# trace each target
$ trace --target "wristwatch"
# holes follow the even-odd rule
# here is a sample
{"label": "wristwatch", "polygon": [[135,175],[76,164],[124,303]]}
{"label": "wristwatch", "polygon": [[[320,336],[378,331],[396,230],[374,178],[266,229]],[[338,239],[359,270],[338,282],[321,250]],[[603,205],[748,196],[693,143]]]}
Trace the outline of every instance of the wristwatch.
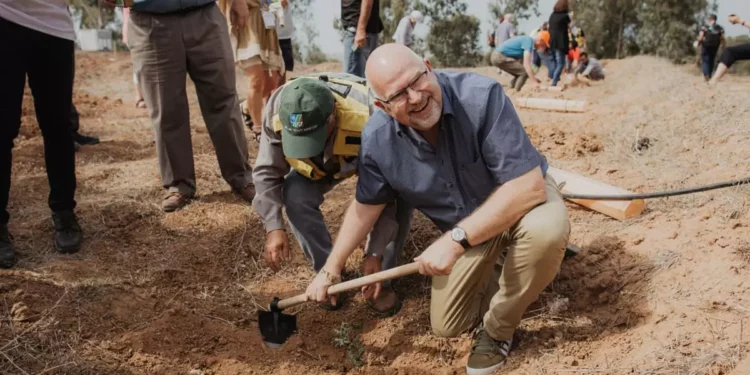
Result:
{"label": "wristwatch", "polygon": [[454,226],[452,230],[451,231],[451,239],[454,241],[459,243],[465,250],[471,247],[467,239],[465,230],[462,228],[458,226]]}

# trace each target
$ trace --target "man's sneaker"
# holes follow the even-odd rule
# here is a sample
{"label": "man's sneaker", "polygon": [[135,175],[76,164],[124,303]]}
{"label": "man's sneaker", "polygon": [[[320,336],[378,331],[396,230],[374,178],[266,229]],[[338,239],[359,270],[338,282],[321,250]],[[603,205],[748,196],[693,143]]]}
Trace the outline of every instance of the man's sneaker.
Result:
{"label": "man's sneaker", "polygon": [[233,189],[234,193],[239,195],[245,200],[248,202],[252,203],[253,200],[255,195],[255,187],[253,183],[251,182],[246,185],[241,189]]}
{"label": "man's sneaker", "polygon": [[505,364],[507,356],[510,351],[513,339],[505,341],[497,341],[490,337],[486,332],[482,323],[476,330],[472,351],[467,363],[466,370],[467,375],[491,375]]}
{"label": "man's sneaker", "polygon": [[2,225],[0,228],[0,268],[11,268],[15,265],[16,259],[16,253],[12,243],[10,234],[8,230],[7,225]]}
{"label": "man's sneaker", "polygon": [[168,192],[163,201],[162,206],[164,212],[172,212],[185,206],[189,201],[191,197],[176,191]]}
{"label": "man's sneaker", "polygon": [[74,142],[78,145],[94,145],[100,143],[99,139],[100,138],[83,135],[77,132],[73,132],[73,138]]}
{"label": "man's sneaker", "polygon": [[81,228],[78,223],[77,218],[73,211],[59,211],[57,212],[53,212],[52,217],[54,225],[55,231],[54,241],[56,249],[61,253],[69,254],[70,253],[74,253],[80,250],[83,236]]}

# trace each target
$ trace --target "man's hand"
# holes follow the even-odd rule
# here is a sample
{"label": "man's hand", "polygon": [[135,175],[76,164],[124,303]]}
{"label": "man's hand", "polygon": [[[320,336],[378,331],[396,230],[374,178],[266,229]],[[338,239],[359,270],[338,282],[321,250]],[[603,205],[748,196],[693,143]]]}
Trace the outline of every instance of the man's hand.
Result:
{"label": "man's hand", "polygon": [[358,29],[355,34],[354,43],[358,50],[359,49],[363,47],[364,47],[366,40],[366,34],[365,30],[361,29]]}
{"label": "man's hand", "polygon": [[735,15],[730,15],[729,18],[728,17],[730,23],[735,24],[739,23],[743,23],[739,16]]}
{"label": "man's hand", "polygon": [[311,301],[324,302],[329,299],[332,305],[336,305],[336,296],[328,296],[327,291],[330,286],[341,281],[340,271],[334,271],[328,270],[324,267],[315,277],[306,290],[307,301]]}
{"label": "man's hand", "polygon": [[419,262],[420,274],[428,276],[449,275],[457,259],[464,251],[462,246],[451,239],[449,233],[442,236],[425,250],[421,255],[414,259],[417,262]]}
{"label": "man's hand", "polygon": [[269,267],[276,272],[280,270],[282,261],[287,262],[291,259],[289,247],[289,242],[286,233],[283,229],[278,229],[268,233],[265,246],[264,256],[264,260]]}
{"label": "man's hand", "polygon": [[249,9],[247,3],[243,0],[233,0],[230,18],[233,28],[236,31],[241,29],[245,27],[247,23],[249,16]]}
{"label": "man's hand", "polygon": [[[361,267],[361,271],[363,275],[368,275],[382,271],[382,256],[373,256],[369,255],[364,258]],[[364,297],[369,300],[374,300],[378,298],[382,287],[382,282],[372,284],[362,287],[362,292]]]}

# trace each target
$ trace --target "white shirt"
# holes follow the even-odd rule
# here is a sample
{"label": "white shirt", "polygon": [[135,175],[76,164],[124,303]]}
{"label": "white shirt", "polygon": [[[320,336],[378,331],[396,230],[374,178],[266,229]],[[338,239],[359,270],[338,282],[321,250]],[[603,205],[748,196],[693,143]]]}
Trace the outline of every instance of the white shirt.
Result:
{"label": "white shirt", "polygon": [[410,47],[413,43],[413,35],[414,25],[411,24],[410,16],[404,16],[399,22],[396,30],[394,33],[393,38],[396,43],[403,44]]}
{"label": "white shirt", "polygon": [[289,5],[283,9],[284,20],[285,24],[283,28],[279,23],[276,29],[278,39],[292,39],[295,29],[293,23],[293,21],[291,5]]}
{"label": "white shirt", "polygon": [[13,23],[53,36],[74,41],[76,40],[72,19],[68,9],[66,0],[0,0],[0,17]]}

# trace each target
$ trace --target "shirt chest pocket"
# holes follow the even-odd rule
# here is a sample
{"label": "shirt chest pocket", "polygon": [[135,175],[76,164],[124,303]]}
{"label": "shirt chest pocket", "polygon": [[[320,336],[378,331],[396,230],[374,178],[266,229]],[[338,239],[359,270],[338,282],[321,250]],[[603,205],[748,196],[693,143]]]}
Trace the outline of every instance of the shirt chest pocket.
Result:
{"label": "shirt chest pocket", "polygon": [[496,187],[494,181],[490,172],[481,158],[476,161],[471,163],[464,163],[459,165],[458,172],[460,181],[460,185],[465,191],[469,200],[476,205],[481,205]]}

